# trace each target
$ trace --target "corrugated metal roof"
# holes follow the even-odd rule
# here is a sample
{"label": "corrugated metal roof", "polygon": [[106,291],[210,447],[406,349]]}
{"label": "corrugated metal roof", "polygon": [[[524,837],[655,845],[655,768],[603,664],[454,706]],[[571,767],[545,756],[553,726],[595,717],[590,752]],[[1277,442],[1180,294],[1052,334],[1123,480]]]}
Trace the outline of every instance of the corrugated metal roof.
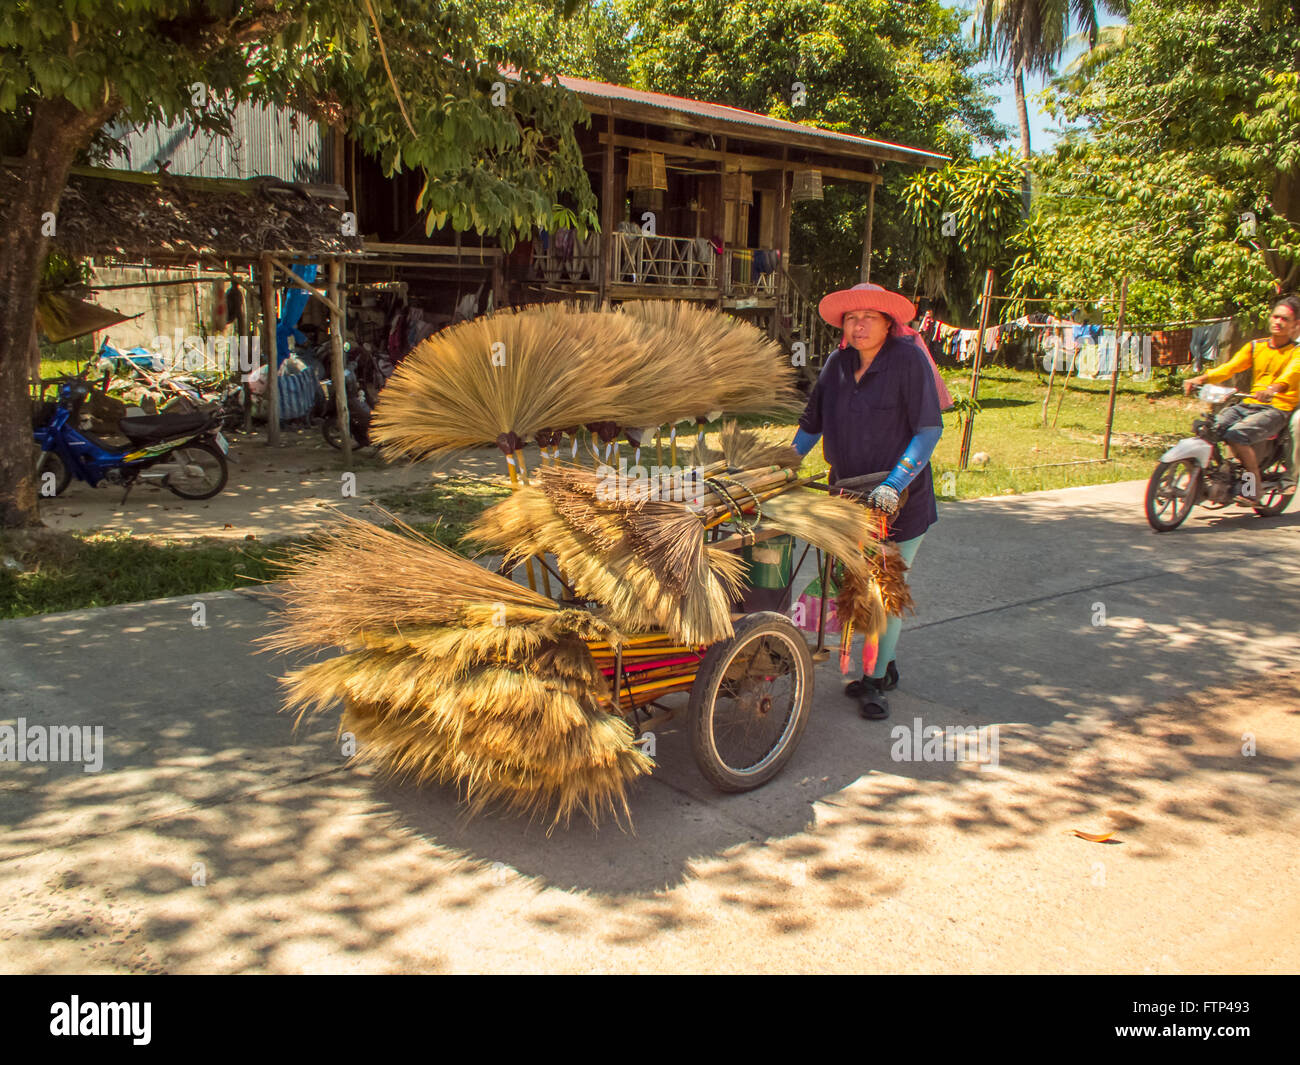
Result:
{"label": "corrugated metal roof", "polygon": [[[577,78],[561,76],[558,81],[588,101],[621,101],[642,104],[669,112],[711,119],[719,123],[742,125],[783,137],[796,136],[815,138],[826,142],[827,151],[846,151],[854,156],[912,162],[922,165],[941,165],[949,160],[950,156],[921,149],[823,129],[818,127],[779,119],[738,108]],[[761,136],[754,139],[772,140],[773,136]]]}

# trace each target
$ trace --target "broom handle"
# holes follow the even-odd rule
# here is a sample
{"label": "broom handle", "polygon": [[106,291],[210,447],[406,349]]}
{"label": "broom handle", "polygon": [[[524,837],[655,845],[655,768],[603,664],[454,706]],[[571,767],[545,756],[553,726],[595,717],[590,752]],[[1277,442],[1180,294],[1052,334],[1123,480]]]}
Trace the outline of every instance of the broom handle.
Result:
{"label": "broom handle", "polygon": [[[514,453],[518,463],[520,477],[523,485],[530,485],[529,476],[524,451],[520,449]],[[549,579],[549,571],[545,564],[539,564],[541,570],[545,596],[553,599],[553,595]],[[530,577],[532,573],[532,558],[528,562]]]}
{"label": "broom handle", "polygon": [[[799,481],[796,474],[796,479],[784,479],[764,486],[758,485],[754,486],[754,495],[760,503],[783,493],[788,490],[808,484],[808,480]],[[704,515],[706,531],[716,527],[735,515],[737,507],[707,507]],[[748,498],[739,503],[740,514],[752,513],[755,508],[755,499]]]}
{"label": "broom handle", "polygon": [[[519,477],[514,455],[507,455],[506,459],[510,481],[513,489],[520,487]],[[530,589],[537,592],[536,579],[531,557],[526,560],[526,570]]]}

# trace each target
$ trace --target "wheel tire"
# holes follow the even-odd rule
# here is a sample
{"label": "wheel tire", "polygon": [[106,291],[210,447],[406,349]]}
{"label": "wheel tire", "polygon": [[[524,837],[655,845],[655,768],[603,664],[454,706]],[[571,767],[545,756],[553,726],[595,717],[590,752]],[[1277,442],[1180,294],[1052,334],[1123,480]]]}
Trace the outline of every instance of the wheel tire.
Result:
{"label": "wheel tire", "polygon": [[54,488],[54,496],[60,496],[71,483],[72,475],[59,454],[54,451],[42,451],[37,459],[36,470],[37,482],[39,495],[39,487],[43,473],[54,473],[55,477]]}
{"label": "wheel tire", "polygon": [[219,493],[225,487],[228,476],[228,468],[226,457],[216,445],[205,440],[190,443],[170,453],[167,458],[182,462],[190,462],[187,456],[197,451],[216,459],[218,475],[213,488],[210,481],[201,492],[193,492],[187,489],[182,489],[173,484],[170,475],[166,480],[165,487],[178,496],[185,499],[199,500],[211,498]]}
{"label": "wheel tire", "polygon": [[[1191,459],[1185,458],[1158,464],[1148,483],[1145,499],[1145,512],[1148,523],[1157,533],[1174,530],[1185,521],[1196,503],[1202,472],[1201,467]],[[1175,494],[1170,492],[1178,478],[1180,469],[1186,470],[1189,476],[1185,486]],[[1167,499],[1166,506],[1160,507],[1162,499]],[[1172,516],[1168,513],[1172,505]]]}
{"label": "wheel tire", "polygon": [[[709,647],[701,663],[688,701],[692,752],[704,778],[724,792],[742,792],[757,788],[778,774],[794,753],[809,718],[812,696],[812,660],[804,637],[788,618],[775,612],[749,614],[736,624],[734,638]],[[737,732],[745,753],[734,751]]]}
{"label": "wheel tire", "polygon": [[[1262,517],[1269,517],[1276,516],[1284,512],[1290,504],[1296,493],[1296,488],[1283,489],[1279,487],[1262,495],[1260,499],[1260,505],[1253,508],[1256,514]],[[1283,463],[1277,462],[1268,470],[1263,471],[1263,476],[1276,475],[1286,472]]]}
{"label": "wheel tire", "polygon": [[322,422],[321,428],[322,436],[326,443],[338,450],[342,450],[342,435],[339,429],[337,415],[331,414],[326,416]]}

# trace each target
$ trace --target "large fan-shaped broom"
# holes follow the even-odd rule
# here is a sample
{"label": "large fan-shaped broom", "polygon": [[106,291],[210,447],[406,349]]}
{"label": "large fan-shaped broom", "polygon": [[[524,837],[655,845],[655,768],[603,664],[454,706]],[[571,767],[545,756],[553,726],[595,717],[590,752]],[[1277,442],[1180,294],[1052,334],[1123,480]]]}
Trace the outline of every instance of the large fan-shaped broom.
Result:
{"label": "large fan-shaped broom", "polygon": [[320,711],[341,697],[346,707],[341,727],[357,735],[361,755],[377,761],[386,772],[413,779],[459,783],[475,807],[494,800],[536,811],[551,809],[558,820],[580,809],[595,818],[603,811],[626,812],[626,785],[653,765],[634,744],[631,727],[608,711],[613,697],[587,646],[588,639],[616,645],[623,639],[616,627],[585,610],[566,609],[409,531],[402,536],[350,518],[341,527],[290,563],[283,590],[286,625],[264,642],[279,651],[342,647],[346,654],[293,671],[286,678],[292,706]]}

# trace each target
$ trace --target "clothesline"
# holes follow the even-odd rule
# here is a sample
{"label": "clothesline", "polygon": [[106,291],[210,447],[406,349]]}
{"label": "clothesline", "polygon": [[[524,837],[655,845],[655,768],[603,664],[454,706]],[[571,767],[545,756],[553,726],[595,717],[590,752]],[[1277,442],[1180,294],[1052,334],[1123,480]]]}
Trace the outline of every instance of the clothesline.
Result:
{"label": "clothesline", "polygon": [[1228,316],[1210,319],[1202,319],[1160,324],[1135,324],[1128,328],[1132,330],[1147,331],[1155,331],[1195,327],[1217,324],[1234,320],[1234,316]]}
{"label": "clothesline", "polygon": [[1059,297],[1019,297],[1011,295],[994,295],[989,298],[996,300],[1006,300],[1018,302],[1087,303],[1095,304],[1115,302],[1114,297],[1077,297],[1068,299]]}

